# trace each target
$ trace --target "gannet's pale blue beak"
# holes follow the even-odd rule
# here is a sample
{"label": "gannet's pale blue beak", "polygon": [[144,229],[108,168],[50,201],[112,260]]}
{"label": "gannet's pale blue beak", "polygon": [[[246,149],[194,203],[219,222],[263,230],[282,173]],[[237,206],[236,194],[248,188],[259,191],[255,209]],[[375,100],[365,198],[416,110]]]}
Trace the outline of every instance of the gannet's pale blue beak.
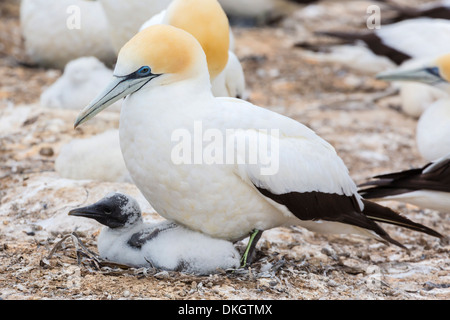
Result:
{"label": "gannet's pale blue beak", "polygon": [[379,73],[376,77],[377,79],[387,81],[409,81],[418,82],[430,85],[434,85],[447,81],[441,77],[438,67],[426,67],[422,68],[410,70],[402,70],[390,71]]}
{"label": "gannet's pale blue beak", "polygon": [[[136,72],[126,76],[114,76],[113,79],[105,89],[87,106],[79,114],[74,124],[74,128],[87,121],[115,102],[141,89],[144,85],[154,78],[158,76],[149,72],[150,68],[147,67],[143,67]],[[146,74],[142,74],[141,69],[146,68]]]}

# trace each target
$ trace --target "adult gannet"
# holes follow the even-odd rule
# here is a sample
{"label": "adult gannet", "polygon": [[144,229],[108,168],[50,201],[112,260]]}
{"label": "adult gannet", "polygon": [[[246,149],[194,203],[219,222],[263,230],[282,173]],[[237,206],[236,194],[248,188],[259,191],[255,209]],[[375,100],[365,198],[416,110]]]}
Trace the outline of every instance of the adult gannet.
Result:
{"label": "adult gannet", "polygon": [[21,29],[24,40],[24,44],[27,55],[32,62],[42,66],[62,69],[71,60],[85,56],[94,56],[107,64],[111,64],[116,60],[116,55],[108,35],[108,25],[101,6],[97,1],[73,0],[21,0],[20,17]]}
{"label": "adult gannet", "polygon": [[217,0],[173,0],[167,8],[144,23],[140,29],[140,31],[150,26],[158,24],[168,24],[184,30],[190,33],[200,42],[206,55],[212,84],[212,91],[215,96],[245,98],[245,78],[243,70],[239,60],[230,47],[233,37],[226,14]]}
{"label": "adult gannet", "polygon": [[235,0],[218,0],[231,20],[235,22],[235,24],[240,24],[261,25],[277,19],[293,10],[294,6],[287,0],[249,0],[245,1]]}
{"label": "adult gannet", "polygon": [[423,112],[418,121],[416,131],[416,141],[419,152],[423,157],[429,161],[433,161],[450,153],[450,77],[450,54],[446,54],[436,59],[432,59],[432,61],[420,68],[404,69],[380,73],[376,78],[388,81],[414,81],[427,84],[434,87],[438,88],[447,93],[444,98],[439,99],[428,106]]}
{"label": "adult gannet", "polygon": [[410,19],[425,17],[443,19],[450,19],[450,0],[443,0],[441,1],[436,1],[417,6],[402,6],[392,3],[386,2],[387,7],[395,11],[395,16],[384,21],[385,22],[392,23]]}
{"label": "adult gannet", "polygon": [[423,112],[431,105],[438,100],[442,99],[447,97],[447,94],[441,90],[424,84],[413,82],[404,82],[402,83],[398,83],[399,87],[399,92],[401,103],[401,108],[404,113],[412,117],[412,118],[419,119]]}
{"label": "adult gannet", "polygon": [[387,222],[440,237],[437,232],[407,219],[389,209],[362,199],[342,160],[337,155],[333,147],[305,126],[291,119],[240,99],[228,98],[217,98],[212,95],[206,58],[201,46],[193,36],[183,30],[167,25],[156,25],[145,29],[132,38],[120,51],[112,82],[98,97],[81,112],[75,122],[75,128],[93,117],[112,103],[124,97],[120,120],[120,143],[125,162],[134,182],[155,210],[164,217],[179,224],[214,237],[234,241],[252,234],[242,262],[245,266],[261,231],[283,225],[298,224],[319,232],[364,234],[401,246],[399,242],[391,238],[375,221]]}
{"label": "adult gannet", "polygon": [[71,210],[69,215],[94,219],[105,226],[99,235],[97,246],[100,257],[106,260],[134,267],[151,267],[197,274],[210,274],[215,272],[219,269],[233,269],[239,267],[239,253],[230,242],[224,240],[211,238],[206,235],[190,230],[169,221],[152,224],[144,223],[138,202],[130,196],[122,193],[111,193],[92,205]]}
{"label": "adult gannet", "polygon": [[[142,29],[154,24],[172,24],[193,34],[200,42],[206,52],[208,65],[211,77],[213,95],[217,96],[246,97],[245,88],[245,79],[241,64],[234,53],[229,50],[230,33],[228,20],[219,3],[215,0],[174,0],[169,7],[143,25]],[[124,168],[118,140],[115,140],[119,133],[110,133],[95,137],[75,141],[70,143],[62,149],[55,164],[56,171],[63,177],[73,179],[91,179],[103,181],[121,181],[128,179],[128,173]],[[98,86],[106,85],[110,78],[111,71],[102,66],[94,57],[81,58],[71,62],[66,66],[63,76],[41,95],[41,103],[46,106],[53,106],[80,109],[96,96],[91,92]],[[112,170],[106,169],[102,160],[108,154]],[[115,109],[120,108],[120,102],[115,102]],[[105,153],[105,148],[111,152]]]}
{"label": "adult gannet", "polygon": [[[297,43],[296,46],[306,49],[305,55],[327,62],[335,62],[360,71],[374,73],[382,72],[396,67],[411,59],[420,59],[444,54],[450,52],[450,21],[445,19],[417,18],[386,25],[372,31],[356,32],[337,32],[333,31],[317,32],[317,34],[341,39],[341,43],[324,45],[325,50],[319,45],[313,45],[306,43]],[[317,52],[308,52],[312,50]]]}
{"label": "adult gannet", "polygon": [[339,38],[346,42],[353,43],[363,42],[366,47],[376,55],[388,57],[392,61],[398,65],[412,58],[424,58],[450,52],[450,21],[444,19],[419,18],[415,19],[411,19],[384,26],[371,32],[355,33],[357,32],[318,32],[321,34]]}
{"label": "adult gannet", "polygon": [[[424,110],[434,102],[448,96],[444,91],[429,85],[417,82],[407,81],[402,81],[398,82],[394,82],[394,86],[398,87],[402,112],[416,119],[420,118]],[[426,63],[430,62],[430,57],[425,58],[414,58],[404,62],[400,67],[395,67],[389,69],[391,70],[404,70],[422,67]]]}
{"label": "adult gannet", "polygon": [[450,153],[443,157],[422,167],[393,173],[385,174],[374,177],[374,180],[368,182],[361,185],[360,193],[365,199],[384,200],[391,200],[410,203],[423,208],[427,208],[443,212],[449,212],[450,208]]}

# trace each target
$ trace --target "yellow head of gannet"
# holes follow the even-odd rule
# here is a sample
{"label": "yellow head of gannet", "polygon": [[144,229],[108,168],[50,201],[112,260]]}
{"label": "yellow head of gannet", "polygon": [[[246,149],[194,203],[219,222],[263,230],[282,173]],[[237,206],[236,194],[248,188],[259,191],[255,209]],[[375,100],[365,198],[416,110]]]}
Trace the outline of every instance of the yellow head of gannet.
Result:
{"label": "yellow head of gannet", "polygon": [[174,0],[168,8],[166,18],[168,24],[184,30],[193,35],[200,43],[206,55],[209,70],[211,78],[214,79],[225,67],[228,61],[229,39],[229,25],[228,18],[217,0]]}
{"label": "yellow head of gannet", "polygon": [[[192,35],[181,29],[166,25],[156,25],[145,29],[139,33],[128,42],[124,46],[120,51],[113,75],[113,79],[103,92],[98,95],[79,115],[75,123],[75,127],[85,122],[115,102],[141,89],[145,86],[166,85],[180,81],[209,75],[205,55],[200,44]],[[206,82],[209,83],[209,77]]]}
{"label": "yellow head of gannet", "polygon": [[403,69],[384,72],[377,75],[377,79],[388,81],[410,81],[422,83],[434,86],[450,93],[450,54],[445,54],[425,65],[424,67],[412,69]]}

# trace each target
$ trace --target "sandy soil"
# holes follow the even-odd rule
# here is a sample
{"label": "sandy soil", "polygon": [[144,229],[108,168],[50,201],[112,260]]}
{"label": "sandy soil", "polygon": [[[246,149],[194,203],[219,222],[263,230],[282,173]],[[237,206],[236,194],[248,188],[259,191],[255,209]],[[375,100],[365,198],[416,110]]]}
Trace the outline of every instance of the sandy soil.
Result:
{"label": "sandy soil", "polygon": [[[71,127],[78,111],[42,108],[39,104],[40,93],[60,76],[61,71],[29,67],[20,34],[19,5],[17,0],[5,0],[0,3],[0,299],[233,299],[422,299],[450,299],[450,272],[449,243],[429,236],[390,226],[384,228],[409,249],[405,250],[357,236],[320,235],[295,227],[274,229],[266,232],[259,243],[257,260],[250,268],[233,271],[224,271],[206,277],[151,269],[137,269],[99,264],[92,254],[83,249],[80,243],[96,253],[96,238],[100,229],[99,224],[75,225],[63,218],[70,208],[94,202],[111,190],[127,192],[138,197],[147,220],[161,219],[131,184],[94,181],[71,181],[61,178],[54,170],[54,162],[62,145],[74,138],[87,137],[118,125],[118,114],[105,112],[76,131]],[[245,71],[251,102],[294,118],[307,125],[332,144],[348,166],[351,175],[358,184],[374,175],[426,164],[417,151],[414,138],[416,121],[399,111],[399,99],[385,83],[374,80],[373,75],[350,70],[336,64],[324,63],[305,57],[302,49],[293,47],[296,42],[314,38],[312,31],[328,27],[364,28],[365,11],[370,2],[359,1],[351,6],[336,1],[325,4],[326,14],[308,19],[300,14],[301,6],[275,25],[251,28],[233,27],[236,40],[236,51]],[[449,235],[450,226],[448,214],[393,202],[385,204],[414,220],[433,228],[444,235]],[[77,231],[78,238],[70,235]]]}

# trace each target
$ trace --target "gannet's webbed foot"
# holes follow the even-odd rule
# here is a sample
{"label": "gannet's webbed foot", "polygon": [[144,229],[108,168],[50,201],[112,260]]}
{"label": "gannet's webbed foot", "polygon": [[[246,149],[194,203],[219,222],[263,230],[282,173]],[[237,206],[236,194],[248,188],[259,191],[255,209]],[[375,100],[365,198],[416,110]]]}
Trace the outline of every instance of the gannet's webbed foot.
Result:
{"label": "gannet's webbed foot", "polygon": [[242,254],[241,261],[241,268],[244,268],[251,264],[253,259],[256,246],[256,245],[260,238],[263,232],[262,230],[254,229],[250,235],[249,241],[243,255]]}

